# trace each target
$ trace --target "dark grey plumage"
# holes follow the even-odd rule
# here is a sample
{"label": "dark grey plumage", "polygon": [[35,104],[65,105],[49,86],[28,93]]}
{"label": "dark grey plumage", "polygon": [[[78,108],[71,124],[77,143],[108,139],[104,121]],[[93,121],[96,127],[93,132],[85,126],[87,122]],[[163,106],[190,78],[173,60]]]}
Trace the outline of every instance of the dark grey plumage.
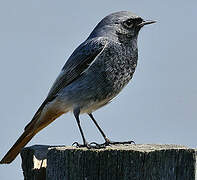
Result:
{"label": "dark grey plumage", "polygon": [[103,147],[110,144],[129,143],[133,141],[121,142],[113,142],[109,140],[97,123],[92,114],[92,112],[110,102],[122,89],[131,79],[137,65],[138,54],[137,41],[139,30],[146,24],[154,23],[154,21],[145,21],[140,17],[130,12],[124,11],[111,14],[103,19],[95,28],[85,42],[84,42],[75,50],[66,63],[52,87],[47,97],[38,110],[29,124],[25,128],[24,132],[4,157],[0,163],[9,163],[13,161],[23,147],[31,140],[33,136],[61,115],[69,111],[73,111],[75,117],[81,134],[83,139],[83,144],[75,143],[77,146],[92,147],[92,145],[87,143],[80,124],[79,115],[81,113],[87,113],[96,125],[106,142],[102,144],[93,143],[98,147]]}
{"label": "dark grey plumage", "polygon": [[[139,31],[145,22],[142,18],[129,12],[123,11],[121,12],[114,13],[104,18],[95,28],[86,41],[79,46],[73,53],[63,68],[60,75],[49,93],[49,97],[55,93],[57,87],[63,86],[58,93],[60,100],[66,102],[66,106],[71,104],[71,109],[79,108],[81,113],[90,113],[108,103],[112,98],[116,96],[129,81],[132,77],[137,65],[138,54],[137,39]],[[63,84],[59,79],[63,78],[68,78]],[[131,23],[129,28],[126,23]],[[64,83],[70,84],[65,87]]]}

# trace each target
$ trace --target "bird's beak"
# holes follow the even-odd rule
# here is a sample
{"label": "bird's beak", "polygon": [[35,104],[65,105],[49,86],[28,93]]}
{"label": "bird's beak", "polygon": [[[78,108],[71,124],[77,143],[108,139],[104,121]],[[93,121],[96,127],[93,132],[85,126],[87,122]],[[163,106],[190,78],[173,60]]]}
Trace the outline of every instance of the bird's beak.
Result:
{"label": "bird's beak", "polygon": [[138,27],[143,27],[145,25],[149,24],[156,23],[156,21],[148,20],[144,21],[146,20],[143,20],[142,23],[138,24]]}

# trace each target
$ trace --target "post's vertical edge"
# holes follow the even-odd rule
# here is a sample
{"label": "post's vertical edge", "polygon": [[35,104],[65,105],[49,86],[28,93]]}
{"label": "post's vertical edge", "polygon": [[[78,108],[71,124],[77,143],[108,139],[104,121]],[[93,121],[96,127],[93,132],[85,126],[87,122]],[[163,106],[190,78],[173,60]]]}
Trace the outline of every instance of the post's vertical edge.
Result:
{"label": "post's vertical edge", "polygon": [[34,166],[33,162],[34,150],[30,148],[25,148],[21,151],[20,156],[21,154],[22,164],[21,164],[23,172],[24,180],[33,180],[33,170]]}
{"label": "post's vertical edge", "polygon": [[197,180],[197,149],[195,149],[195,180]]}
{"label": "post's vertical edge", "polygon": [[45,180],[46,178],[47,157],[48,148],[51,146],[38,145],[35,145],[30,147],[24,148],[21,152],[22,163],[22,167],[24,178],[24,180]]}

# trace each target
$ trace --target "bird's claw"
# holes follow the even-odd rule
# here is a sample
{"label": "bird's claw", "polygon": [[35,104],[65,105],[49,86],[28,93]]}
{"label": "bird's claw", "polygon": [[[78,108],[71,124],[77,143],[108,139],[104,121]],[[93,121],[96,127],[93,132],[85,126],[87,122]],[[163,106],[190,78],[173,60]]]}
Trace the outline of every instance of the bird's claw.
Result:
{"label": "bird's claw", "polygon": [[115,141],[111,141],[108,139],[104,142],[106,143],[102,143],[100,144],[95,142],[80,144],[77,142],[75,142],[71,145],[74,146],[75,146],[79,148],[85,147],[89,149],[94,148],[92,149],[97,149],[106,148],[106,146],[121,144],[125,145],[126,144],[133,144],[131,143],[135,144],[135,142],[133,141],[125,141],[121,142]]}
{"label": "bird's claw", "polygon": [[115,145],[119,144],[122,145],[120,144],[124,145],[129,144],[133,144],[131,143],[135,144],[135,142],[133,141],[125,141],[121,142],[117,141],[113,141],[107,140],[105,143],[105,145]]}
{"label": "bird's claw", "polygon": [[72,142],[72,146],[74,146],[78,147],[80,144],[78,142],[74,142],[73,144]]}
{"label": "bird's claw", "polygon": [[106,148],[107,146],[120,144],[124,145],[129,144],[133,144],[131,143],[135,144],[135,142],[133,141],[126,141],[120,142],[116,141],[112,141],[107,138],[106,139],[105,143],[101,143],[101,144],[94,142],[92,142],[90,143],[91,147],[96,148],[94,149]]}
{"label": "bird's claw", "polygon": [[79,148],[85,147],[90,148],[89,144],[88,143],[80,144],[77,142],[75,142],[71,145],[74,146],[75,146]]}
{"label": "bird's claw", "polygon": [[106,147],[105,143],[100,144],[95,142],[91,142],[90,145],[95,148],[97,149],[104,148]]}
{"label": "bird's claw", "polygon": [[96,149],[105,148],[105,146],[106,148],[105,143],[101,144],[99,144],[95,142],[81,144],[77,143],[79,142],[75,142],[71,145],[77,147],[78,148],[87,147],[85,148],[92,149]]}

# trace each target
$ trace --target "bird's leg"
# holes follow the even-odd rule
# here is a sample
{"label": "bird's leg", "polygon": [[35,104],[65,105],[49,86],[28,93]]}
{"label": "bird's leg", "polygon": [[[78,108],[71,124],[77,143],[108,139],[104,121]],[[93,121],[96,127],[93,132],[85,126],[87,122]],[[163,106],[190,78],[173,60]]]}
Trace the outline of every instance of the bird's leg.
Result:
{"label": "bird's leg", "polygon": [[82,136],[83,144],[79,144],[78,142],[74,142],[72,145],[74,146],[75,145],[78,147],[88,147],[89,149],[89,145],[86,140],[81,126],[80,124],[79,113],[80,115],[80,110],[81,109],[77,108],[76,109],[75,108],[73,112],[77,122],[77,124],[79,128],[81,136]]}
{"label": "bird's leg", "polygon": [[126,141],[120,142],[112,141],[108,138],[100,127],[91,113],[87,115],[89,115],[89,116],[92,120],[98,129],[101,134],[105,140],[105,143],[99,144],[95,142],[90,143],[91,145],[94,144],[96,148],[100,148],[105,147],[109,145],[122,144],[129,144],[133,143],[135,144],[135,142],[133,141]]}
{"label": "bird's leg", "polygon": [[92,114],[91,113],[87,115],[89,115],[89,116],[92,120],[98,129],[101,134],[107,143],[108,142],[110,141],[105,134],[96,121]]}

